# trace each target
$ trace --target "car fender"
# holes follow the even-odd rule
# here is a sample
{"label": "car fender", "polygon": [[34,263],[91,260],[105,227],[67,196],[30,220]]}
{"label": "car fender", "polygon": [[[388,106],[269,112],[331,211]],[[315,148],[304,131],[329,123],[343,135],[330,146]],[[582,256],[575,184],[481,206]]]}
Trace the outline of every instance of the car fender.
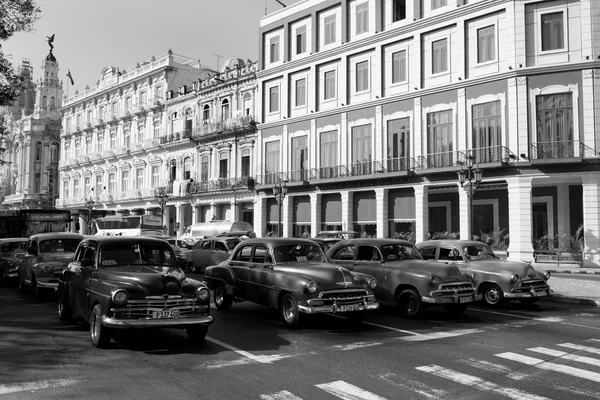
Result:
{"label": "car fender", "polygon": [[402,271],[394,270],[387,273],[387,283],[390,288],[389,293],[393,293],[394,299],[383,299],[389,301],[395,301],[399,293],[406,288],[413,288],[422,296],[427,294],[431,291],[432,287],[429,282],[433,273],[427,271],[417,270]]}
{"label": "car fender", "polygon": [[209,289],[214,290],[219,284],[224,283],[227,285],[234,286],[236,285],[236,281],[235,276],[231,268],[227,265],[214,265],[206,268],[204,278],[207,283]]}
{"label": "car fender", "polygon": [[[368,283],[370,280],[375,278],[371,275],[359,272],[352,272],[352,274],[358,277],[363,285],[363,287],[367,289],[371,292],[373,291],[368,285]],[[380,283],[378,282],[377,282],[378,284]]]}

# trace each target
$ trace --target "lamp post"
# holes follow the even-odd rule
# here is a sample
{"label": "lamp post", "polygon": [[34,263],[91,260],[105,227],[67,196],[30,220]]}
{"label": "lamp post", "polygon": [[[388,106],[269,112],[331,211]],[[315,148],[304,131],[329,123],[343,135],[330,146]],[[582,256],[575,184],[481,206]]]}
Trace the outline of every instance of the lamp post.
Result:
{"label": "lamp post", "polygon": [[158,188],[156,192],[155,197],[161,209],[161,224],[164,228],[164,210],[167,200],[169,196],[166,193],[164,188]]}
{"label": "lamp post", "polygon": [[278,205],[278,236],[282,238],[282,205],[288,191],[287,185],[287,181],[280,180],[273,186],[273,193]]}
{"label": "lamp post", "polygon": [[465,157],[466,165],[466,172],[461,165],[461,170],[457,172],[459,182],[462,188],[466,191],[468,199],[469,215],[468,221],[469,225],[469,239],[473,240],[473,196],[480,184],[482,180],[482,171],[475,165],[474,167],[475,157],[469,149]]}
{"label": "lamp post", "polygon": [[89,234],[91,229],[92,213],[95,202],[93,199],[92,195],[86,202],[87,210],[88,208],[87,233]]}

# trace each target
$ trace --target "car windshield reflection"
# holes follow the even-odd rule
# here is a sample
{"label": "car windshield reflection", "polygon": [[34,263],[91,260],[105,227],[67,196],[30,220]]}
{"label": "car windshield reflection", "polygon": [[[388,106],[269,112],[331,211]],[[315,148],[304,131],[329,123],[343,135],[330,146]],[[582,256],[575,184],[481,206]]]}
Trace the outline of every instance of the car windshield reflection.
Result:
{"label": "car windshield reflection", "polygon": [[318,245],[302,244],[296,244],[294,245],[282,245],[274,248],[275,263],[279,263],[303,261],[325,261],[326,259],[324,254]]}
{"label": "car windshield reflection", "polygon": [[382,254],[385,261],[396,261],[406,259],[422,259],[422,257],[418,250],[414,246],[405,244],[386,244],[381,247]]}
{"label": "car windshield reflection", "polygon": [[479,245],[471,245],[463,247],[462,250],[465,257],[468,261],[487,259],[498,259],[498,258],[490,247],[484,244]]}
{"label": "car windshield reflection", "polygon": [[126,266],[139,265],[157,265],[173,267],[177,267],[170,248],[153,244],[112,244],[106,246],[103,250],[100,257],[100,265],[106,267],[128,265]]}
{"label": "car windshield reflection", "polygon": [[78,245],[81,240],[79,239],[53,239],[49,240],[44,240],[40,242],[40,252],[45,253],[70,252],[74,252]]}

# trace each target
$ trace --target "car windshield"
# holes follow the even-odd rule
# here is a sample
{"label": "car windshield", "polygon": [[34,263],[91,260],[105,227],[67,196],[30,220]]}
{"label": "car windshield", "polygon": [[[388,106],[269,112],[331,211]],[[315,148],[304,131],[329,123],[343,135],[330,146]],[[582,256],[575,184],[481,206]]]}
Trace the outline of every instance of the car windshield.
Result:
{"label": "car windshield", "polygon": [[318,245],[306,244],[291,244],[287,245],[281,245],[274,248],[275,263],[293,262],[300,261],[325,261],[326,257]]}
{"label": "car windshield", "polygon": [[2,243],[1,252],[5,253],[6,252],[24,252],[26,248],[27,241],[25,240],[26,241],[10,242]]}
{"label": "car windshield", "polygon": [[175,267],[176,265],[171,248],[167,245],[162,245],[158,243],[146,243],[142,244],[134,243],[118,243],[105,246],[101,251],[100,260],[100,264],[105,267],[128,265],[158,265]]}
{"label": "car windshield", "polygon": [[422,259],[422,256],[414,245],[406,244],[386,244],[381,247],[382,255],[385,261],[395,261],[405,259]]}
{"label": "car windshield", "polygon": [[41,253],[46,253],[69,252],[74,252],[81,240],[74,238],[72,239],[56,239],[44,240],[40,242],[39,248]]}
{"label": "car windshield", "polygon": [[467,260],[495,259],[499,259],[498,258],[491,249],[488,245],[482,244],[476,245],[471,245],[463,247],[462,250]]}
{"label": "car windshield", "polygon": [[225,244],[228,250],[230,251],[234,249],[240,242],[240,239],[238,238],[234,238],[230,239],[225,240]]}

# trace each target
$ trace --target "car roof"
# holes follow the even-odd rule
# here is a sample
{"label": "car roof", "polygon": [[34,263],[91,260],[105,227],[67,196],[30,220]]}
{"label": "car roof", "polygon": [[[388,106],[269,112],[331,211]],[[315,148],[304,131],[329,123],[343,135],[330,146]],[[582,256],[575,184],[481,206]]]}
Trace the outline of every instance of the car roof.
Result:
{"label": "car roof", "polygon": [[82,235],[77,233],[67,232],[48,232],[46,233],[40,233],[31,235],[29,239],[35,240],[56,239],[82,239],[85,237]]}
{"label": "car roof", "polygon": [[0,243],[13,242],[23,241],[22,242],[28,241],[28,238],[2,238],[1,240],[0,238]]}
{"label": "car roof", "polygon": [[100,244],[100,243],[104,245],[115,243],[160,243],[169,246],[171,246],[167,241],[161,238],[158,238],[146,236],[108,236],[98,235],[96,236],[89,236],[84,239],[84,242],[94,241]]}
{"label": "car roof", "polygon": [[446,239],[437,239],[433,240],[430,240],[418,243],[417,246],[419,247],[427,245],[432,246],[430,245],[438,246],[442,245],[447,246],[455,246],[457,247],[469,245],[480,245],[485,243],[473,240]]}
{"label": "car roof", "polygon": [[361,244],[365,244],[378,245],[380,246],[386,244],[404,244],[413,245],[413,243],[409,241],[401,239],[385,238],[356,238],[352,239],[344,239],[335,244],[337,245],[344,244],[354,244],[352,245]]}
{"label": "car roof", "polygon": [[245,240],[241,242],[245,245],[250,244],[263,244],[271,246],[282,245],[297,245],[299,244],[314,245],[317,243],[311,239],[303,238],[288,238],[266,237],[260,238],[250,238]]}

